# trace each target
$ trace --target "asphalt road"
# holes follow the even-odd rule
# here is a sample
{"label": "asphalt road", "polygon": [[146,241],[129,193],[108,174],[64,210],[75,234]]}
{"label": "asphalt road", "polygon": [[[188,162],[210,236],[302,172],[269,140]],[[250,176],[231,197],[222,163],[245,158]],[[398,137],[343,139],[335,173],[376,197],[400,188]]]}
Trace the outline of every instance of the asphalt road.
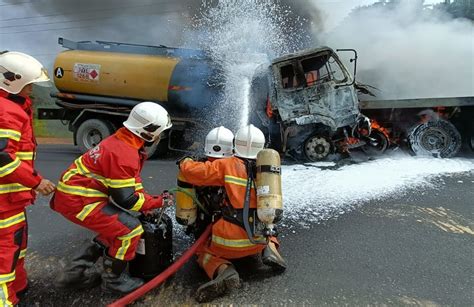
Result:
{"label": "asphalt road", "polygon": [[[236,263],[243,282],[241,289],[213,302],[217,304],[308,305],[373,305],[472,306],[474,301],[474,172],[439,178],[444,181],[440,188],[394,196],[384,201],[370,201],[351,212],[325,222],[305,227],[295,222],[290,222],[291,228],[281,230],[282,253],[288,261],[289,268],[283,275],[275,275],[252,259],[245,259]],[[48,208],[48,198],[39,198],[36,205],[28,208],[30,230],[27,263],[31,285],[25,303],[41,306],[95,306],[107,304],[118,297],[102,294],[99,288],[87,291],[59,292],[51,284],[67,258],[86,240],[93,236],[89,232],[74,225]],[[163,306],[182,304],[196,304],[193,295],[198,286],[208,280],[194,261],[190,261],[174,277],[139,301],[136,305]],[[45,177],[57,181],[60,174],[79,154],[74,147],[67,145],[44,145],[39,148],[37,167]],[[158,193],[175,185],[176,166],[173,160],[147,162],[142,175],[147,190],[152,193]],[[183,233],[176,236],[175,247],[177,254],[181,253],[189,243]]]}

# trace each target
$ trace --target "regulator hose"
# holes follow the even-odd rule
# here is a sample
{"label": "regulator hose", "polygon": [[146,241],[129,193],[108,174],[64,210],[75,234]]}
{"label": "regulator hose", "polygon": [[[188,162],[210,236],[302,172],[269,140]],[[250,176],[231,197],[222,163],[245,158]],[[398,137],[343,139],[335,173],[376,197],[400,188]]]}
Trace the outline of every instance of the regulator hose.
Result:
{"label": "regulator hose", "polygon": [[206,242],[211,233],[212,224],[210,224],[196,242],[176,261],[169,267],[157,276],[139,288],[132,292],[108,305],[108,307],[118,307],[125,306],[131,303],[137,299],[141,297],[151,290],[155,288],[165,281],[169,277],[178,271],[196,252],[199,246]]}
{"label": "regulator hose", "polygon": [[210,215],[209,211],[207,210],[203,204],[201,204],[201,203],[194,194],[190,193],[184,189],[179,187],[175,187],[177,188],[170,189],[169,192],[174,193],[178,191],[183,193],[192,198],[193,200],[200,208],[206,215]]}

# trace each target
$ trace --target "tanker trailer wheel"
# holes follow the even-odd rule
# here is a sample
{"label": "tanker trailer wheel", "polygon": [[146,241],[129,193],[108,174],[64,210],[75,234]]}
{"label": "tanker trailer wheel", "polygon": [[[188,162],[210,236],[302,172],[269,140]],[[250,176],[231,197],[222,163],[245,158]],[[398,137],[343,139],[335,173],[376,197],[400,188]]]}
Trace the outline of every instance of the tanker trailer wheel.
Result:
{"label": "tanker trailer wheel", "polygon": [[435,121],[430,121],[420,124],[414,128],[408,137],[409,145],[415,155],[421,155],[438,157],[443,158],[447,158],[454,157],[459,151],[462,143],[460,134],[453,124],[445,120],[440,119]]}
{"label": "tanker trailer wheel", "polygon": [[81,123],[77,130],[76,135],[76,142],[78,146],[82,153],[83,153],[99,144],[102,140],[109,136],[115,131],[114,127],[112,123],[106,120],[96,119],[90,119]]}
{"label": "tanker trailer wheel", "polygon": [[314,162],[320,161],[325,159],[331,152],[332,148],[331,142],[327,138],[317,135],[315,135],[310,137],[305,141],[304,146],[304,151],[305,155],[309,161]]}

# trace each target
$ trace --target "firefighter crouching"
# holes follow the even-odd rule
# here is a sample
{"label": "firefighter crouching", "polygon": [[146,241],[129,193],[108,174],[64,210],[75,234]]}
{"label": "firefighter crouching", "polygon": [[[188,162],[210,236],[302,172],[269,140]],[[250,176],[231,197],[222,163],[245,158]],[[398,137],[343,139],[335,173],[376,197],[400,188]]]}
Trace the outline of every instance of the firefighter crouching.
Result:
{"label": "firefighter crouching", "polygon": [[251,180],[247,180],[254,172],[251,167],[255,162],[258,153],[264,148],[265,138],[262,132],[252,125],[240,128],[235,137],[235,156],[204,162],[197,162],[185,158],[180,164],[180,170],[187,182],[197,186],[224,186],[226,193],[226,202],[221,210],[222,216],[213,221],[212,234],[207,243],[198,250],[198,263],[205,271],[211,280],[198,288],[196,295],[197,301],[202,302],[208,301],[222,295],[228,290],[240,287],[239,275],[229,260],[261,254],[263,263],[277,270],[282,271],[286,268],[286,263],[277,251],[278,243],[275,237],[269,236],[267,241],[263,236],[257,235],[247,228],[250,219],[247,215],[247,224],[245,220],[245,205],[251,212],[255,212],[257,205],[257,196]]}
{"label": "firefighter crouching", "polygon": [[[186,233],[193,234],[195,238],[199,237],[211,221],[213,213],[220,210],[220,206],[224,200],[225,190],[223,186],[194,186],[186,181],[182,173],[179,170],[177,180],[178,190],[176,193],[176,219],[179,224],[187,226]],[[217,159],[231,157],[233,154],[233,144],[234,134],[228,129],[222,126],[213,129],[208,133],[205,139],[204,153],[205,157],[200,159],[201,162],[209,161],[213,161]],[[194,194],[204,208],[200,208],[193,198]]]}
{"label": "firefighter crouching", "polygon": [[[51,201],[51,208],[73,222],[99,234],[93,241],[85,246],[79,254],[75,256],[56,281],[56,286],[60,288],[84,288],[99,285],[102,276],[102,289],[110,292],[123,293],[131,292],[143,284],[143,280],[129,276],[127,270],[127,263],[134,258],[138,242],[143,231],[140,220],[129,212],[145,212],[162,206],[165,201],[172,202],[172,195],[164,193],[155,197],[144,192],[140,175],[146,156],[144,149],[145,142],[159,141],[160,133],[172,126],[169,115],[164,108],[154,102],[143,102],[134,107],[122,128],[77,159],[61,176],[56,192]],[[104,271],[101,276],[94,268],[94,264],[102,255]]]}
{"label": "firefighter crouching", "polygon": [[36,146],[33,130],[33,116],[32,103],[29,97],[32,90],[32,84],[49,82],[49,78],[41,63],[29,55],[17,52],[5,52],[0,55],[0,306],[10,306],[18,304],[20,295],[26,291],[28,284],[24,263],[27,245],[27,224],[25,207],[33,203],[35,199],[35,191],[43,195],[48,195],[54,191],[54,184],[40,176],[34,169],[34,161]]}

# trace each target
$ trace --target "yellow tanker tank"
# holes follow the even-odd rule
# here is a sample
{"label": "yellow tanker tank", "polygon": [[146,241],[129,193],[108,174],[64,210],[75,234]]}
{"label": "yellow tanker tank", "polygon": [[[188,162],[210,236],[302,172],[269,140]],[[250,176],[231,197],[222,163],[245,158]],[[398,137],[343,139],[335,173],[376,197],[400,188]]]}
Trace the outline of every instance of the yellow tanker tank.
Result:
{"label": "yellow tanker tank", "polygon": [[167,102],[171,77],[179,59],[171,57],[127,53],[79,50],[62,51],[55,60],[54,80],[56,87],[63,92],[116,97]]}
{"label": "yellow tanker tank", "polygon": [[264,149],[259,152],[257,156],[257,160],[256,164],[257,168],[256,184],[257,188],[257,215],[260,221],[267,225],[269,229],[273,228],[273,224],[281,220],[283,211],[281,177],[281,165],[280,156],[278,152],[272,149]]}

